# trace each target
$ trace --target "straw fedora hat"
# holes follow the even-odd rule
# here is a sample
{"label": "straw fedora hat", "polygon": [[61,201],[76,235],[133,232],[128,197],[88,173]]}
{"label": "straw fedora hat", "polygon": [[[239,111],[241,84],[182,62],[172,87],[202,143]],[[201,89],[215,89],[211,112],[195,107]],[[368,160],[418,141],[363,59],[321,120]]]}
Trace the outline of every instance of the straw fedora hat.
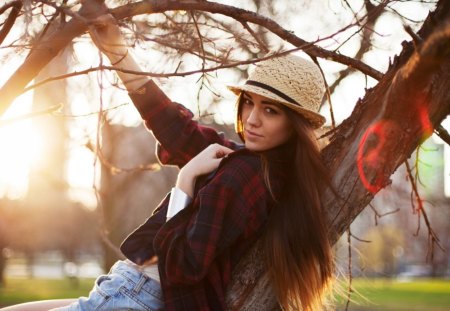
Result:
{"label": "straw fedora hat", "polygon": [[316,128],[321,127],[325,122],[325,118],[318,113],[324,92],[324,83],[321,72],[316,64],[303,58],[293,55],[284,55],[286,56],[277,57],[256,63],[245,84],[236,86],[227,86],[231,91],[238,95],[243,91],[257,94],[284,105],[297,112],[304,117]]}

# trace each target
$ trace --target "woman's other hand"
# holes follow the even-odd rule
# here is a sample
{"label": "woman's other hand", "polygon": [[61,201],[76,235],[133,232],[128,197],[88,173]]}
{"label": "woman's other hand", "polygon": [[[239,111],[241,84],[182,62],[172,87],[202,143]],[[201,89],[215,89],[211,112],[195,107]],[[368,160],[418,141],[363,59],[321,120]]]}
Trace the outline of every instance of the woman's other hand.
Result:
{"label": "woman's other hand", "polygon": [[[129,53],[127,44],[123,35],[121,32],[116,20],[111,14],[104,14],[93,20],[89,28],[89,32],[93,41],[96,45],[109,59],[112,66],[138,72],[143,71],[131,53]],[[121,71],[117,71],[118,76],[122,81],[129,92],[133,92],[141,87],[150,79],[144,75],[138,75]]]}
{"label": "woman's other hand", "polygon": [[127,45],[118,25],[114,17],[110,14],[106,14],[99,17],[94,20],[89,28],[89,32],[93,41],[100,50],[106,54],[111,61],[111,63],[114,63],[125,57],[127,55],[128,51]]}
{"label": "woman's other hand", "polygon": [[188,162],[179,172],[177,181],[176,186],[192,198],[196,179],[199,176],[207,174],[215,170],[219,165],[222,159],[232,152],[233,150],[224,146],[217,144],[212,144],[206,148],[195,157]]}

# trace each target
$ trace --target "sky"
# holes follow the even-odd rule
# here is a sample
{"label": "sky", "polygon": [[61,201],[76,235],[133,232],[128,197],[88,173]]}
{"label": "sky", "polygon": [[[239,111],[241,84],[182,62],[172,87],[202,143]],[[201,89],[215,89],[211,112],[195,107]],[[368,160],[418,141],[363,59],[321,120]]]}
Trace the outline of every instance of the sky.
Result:
{"label": "sky", "polygon": [[[45,144],[39,130],[33,127],[33,118],[18,120],[31,112],[32,90],[16,99],[0,122],[0,144],[2,148],[0,155],[0,197],[6,196],[12,199],[21,198],[26,194],[30,168],[39,164],[40,159],[45,153],[42,149]],[[70,197],[92,207],[97,203],[92,187],[99,172],[94,169],[95,159],[91,151],[84,146],[87,140],[97,132],[97,118],[95,114],[86,117],[68,117],[69,122],[73,125],[70,132],[71,141],[68,146],[68,159],[65,175],[70,188],[69,193]],[[277,19],[284,28],[294,30],[296,35],[311,41],[331,33],[330,24],[344,26],[354,17],[348,11],[344,12],[340,1],[317,0],[303,5],[296,10],[287,9],[281,1],[275,2],[275,11],[285,14],[284,19]],[[401,51],[401,41],[410,39],[403,29],[401,22],[392,14],[387,14],[379,20],[375,28],[378,34],[376,44],[379,48],[370,52],[364,57],[364,61],[380,71],[385,71],[390,57]],[[332,99],[336,119],[338,123],[349,116],[358,98],[364,97],[365,87],[374,86],[377,82],[369,78],[367,83],[362,74],[357,73],[345,80]],[[89,114],[99,109],[99,91],[93,86],[86,91],[85,76],[68,80],[72,109],[69,115],[78,116]],[[170,93],[172,100],[180,102],[192,110],[197,111],[198,76],[158,81],[164,90]],[[234,121],[234,95],[226,89],[226,85],[240,83],[236,75],[224,69],[214,81],[213,89],[222,96],[216,114],[216,121],[230,123]],[[120,106],[114,114],[114,122],[132,126],[138,125],[141,121],[125,92],[110,91],[105,91],[104,97],[112,99],[112,106]],[[80,70],[98,63],[98,54],[87,39],[77,40],[74,46],[77,61],[73,69]],[[0,86],[4,83],[21,63],[22,57],[11,57],[11,51],[7,49],[0,49],[0,59],[3,71],[7,73],[0,76]],[[394,8],[418,20],[423,19],[429,12],[425,9],[419,9],[420,4],[412,1],[405,3],[397,3]],[[321,60],[328,81],[332,81],[336,72],[344,67],[339,64]],[[157,53],[135,49],[134,53],[142,61],[143,68],[149,68],[148,59],[157,59],[161,56]],[[326,48],[331,49],[344,40],[355,28],[339,35],[335,40],[328,40],[320,44]],[[342,48],[342,53],[352,56],[359,45],[357,38],[348,41]],[[446,183],[446,194],[450,197],[450,165],[447,161],[445,165]],[[203,90],[200,106],[207,104],[216,95]],[[246,9],[255,10],[248,2],[236,1],[216,1],[234,5],[247,5]],[[152,71],[161,72],[165,69],[157,62],[151,66]],[[15,29],[5,40],[11,42],[21,29]],[[322,111],[330,124],[329,107],[324,107]],[[355,8],[360,7],[362,0],[350,1]],[[445,148],[446,159],[450,158],[449,148],[447,144]],[[98,74],[91,74],[91,79],[95,82],[98,78]],[[450,122],[446,119],[445,126],[450,130]],[[113,76],[107,75],[106,80],[114,80]]]}

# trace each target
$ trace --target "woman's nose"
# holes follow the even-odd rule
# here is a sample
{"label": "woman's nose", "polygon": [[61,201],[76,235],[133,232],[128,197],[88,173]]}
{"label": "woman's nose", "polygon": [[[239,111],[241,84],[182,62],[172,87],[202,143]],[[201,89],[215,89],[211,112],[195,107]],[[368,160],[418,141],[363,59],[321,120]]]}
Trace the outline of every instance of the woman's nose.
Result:
{"label": "woman's nose", "polygon": [[258,110],[254,107],[253,107],[248,116],[247,120],[247,124],[252,126],[255,127],[259,126],[261,123],[261,122]]}

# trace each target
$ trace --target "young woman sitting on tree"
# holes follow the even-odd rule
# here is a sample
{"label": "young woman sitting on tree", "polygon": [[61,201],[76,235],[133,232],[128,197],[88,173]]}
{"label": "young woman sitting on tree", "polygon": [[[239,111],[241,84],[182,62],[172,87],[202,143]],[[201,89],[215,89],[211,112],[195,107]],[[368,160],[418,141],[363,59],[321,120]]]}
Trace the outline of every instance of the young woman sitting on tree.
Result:
{"label": "young woman sitting on tree", "polygon": [[[145,77],[117,71],[140,115],[158,141],[158,157],[162,164],[177,165],[180,169],[175,187],[163,200],[151,217],[126,238],[120,248],[127,259],[116,263],[108,274],[98,278],[88,298],[30,303],[11,307],[10,310],[35,310],[61,307],[57,310],[226,310],[225,294],[233,269],[246,252],[257,240],[262,239],[267,270],[280,305],[285,310],[322,310],[325,293],[333,278],[334,265],[319,194],[327,184],[327,173],[322,161],[313,131],[326,121],[318,112],[323,93],[323,80],[319,69],[314,63],[293,55],[268,58],[256,65],[244,85],[228,87],[237,95],[237,112],[236,129],[244,145],[226,139],[211,128],[203,126],[192,120],[193,114],[182,105],[172,102],[153,81]],[[116,67],[136,71],[140,70],[112,17],[108,15],[100,18],[97,27],[91,30],[91,35],[97,45]]]}

